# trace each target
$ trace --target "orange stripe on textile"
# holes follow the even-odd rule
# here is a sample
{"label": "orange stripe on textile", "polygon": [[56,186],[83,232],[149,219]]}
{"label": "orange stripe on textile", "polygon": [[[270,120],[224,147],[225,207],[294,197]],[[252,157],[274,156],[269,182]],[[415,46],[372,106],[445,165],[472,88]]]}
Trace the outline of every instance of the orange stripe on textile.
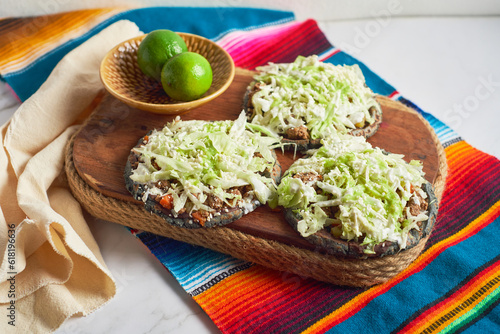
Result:
{"label": "orange stripe on textile", "polygon": [[253,266],[243,271],[236,273],[208,290],[197,296],[193,297],[221,330],[230,325],[241,316],[241,313],[246,313],[250,310],[254,310],[259,306],[252,304],[252,297],[257,296],[269,289],[273,289],[278,282],[273,279],[275,275],[274,272],[259,266]]}
{"label": "orange stripe on textile", "polygon": [[[282,314],[285,319],[288,315],[289,306],[307,297],[311,297],[315,293],[321,293],[321,289],[316,290],[315,288],[324,284],[314,280],[301,280],[296,276],[275,271],[261,266],[256,265],[229,277],[197,296],[193,297],[223,332],[232,333],[232,332],[249,333],[261,330],[274,321]],[[243,323],[238,319],[245,319]]]}
{"label": "orange stripe on textile", "polygon": [[1,74],[18,70],[28,65],[36,59],[73,38],[81,36],[81,34],[86,32],[96,25],[120,11],[119,9],[92,9],[37,17],[33,18],[24,18],[24,25],[11,25],[9,20],[4,20],[0,21],[0,30],[2,30],[0,37],[0,72]]}
{"label": "orange stripe on textile", "polygon": [[445,149],[449,171],[449,176],[447,182],[447,188],[452,189],[455,184],[465,178],[466,178],[466,171],[477,166],[487,159],[491,159],[492,157],[474,148],[466,142],[462,141],[452,145]]}
{"label": "orange stripe on textile", "polygon": [[252,284],[256,281],[259,281],[264,275],[264,273],[259,272],[252,268],[236,273],[230,277],[233,279],[226,279],[200,294],[194,297],[201,304],[216,304],[224,302],[225,304],[228,300],[232,301],[231,294],[235,291],[242,295],[249,292],[249,288],[246,286],[246,282]]}

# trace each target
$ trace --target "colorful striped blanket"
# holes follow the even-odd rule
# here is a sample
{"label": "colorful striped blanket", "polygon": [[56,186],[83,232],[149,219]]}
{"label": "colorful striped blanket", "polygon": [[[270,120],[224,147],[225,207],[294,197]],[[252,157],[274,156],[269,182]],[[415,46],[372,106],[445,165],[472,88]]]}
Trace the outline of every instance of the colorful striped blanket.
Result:
{"label": "colorful striped blanket", "polygon": [[498,227],[500,222],[500,161],[470,146],[446,125],[405,98],[362,63],[330,44],[314,20],[299,22],[288,12],[253,9],[213,8],[146,8],[133,10],[115,9],[88,10],[33,18],[0,20],[0,75],[22,101],[34,93],[60,59],[68,52],[108,25],[120,19],[132,20],[145,32],[160,28],[199,34],[216,41],[230,53],[238,67],[251,69],[269,62],[291,62],[299,55],[317,54],[323,61],[335,64],[359,64],[366,78],[367,83],[376,93],[387,96],[415,109],[431,124],[445,149],[449,169],[447,182],[435,228],[421,256],[404,271],[386,283],[367,289],[339,287],[291,274],[275,271],[222,254],[148,233],[132,230],[138,239],[147,246],[210,317],[223,333],[321,333],[446,332],[491,333],[500,331],[500,236]]}

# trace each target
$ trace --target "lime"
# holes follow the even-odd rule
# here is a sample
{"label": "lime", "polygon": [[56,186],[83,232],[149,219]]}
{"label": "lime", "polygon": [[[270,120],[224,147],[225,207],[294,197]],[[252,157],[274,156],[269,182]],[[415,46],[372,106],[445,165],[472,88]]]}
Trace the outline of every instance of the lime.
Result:
{"label": "lime", "polygon": [[169,59],[176,55],[187,51],[187,47],[185,41],[176,33],[170,30],[161,29],[153,31],[146,35],[139,46],[137,53],[137,59],[139,67],[144,74],[157,80],[160,81],[162,68]]}
{"label": "lime", "polygon": [[175,100],[184,101],[191,101],[199,98],[211,87],[213,76],[211,66],[207,59],[198,53],[190,52],[185,52],[172,57],[164,66],[161,73],[161,80],[163,88],[168,95]]}

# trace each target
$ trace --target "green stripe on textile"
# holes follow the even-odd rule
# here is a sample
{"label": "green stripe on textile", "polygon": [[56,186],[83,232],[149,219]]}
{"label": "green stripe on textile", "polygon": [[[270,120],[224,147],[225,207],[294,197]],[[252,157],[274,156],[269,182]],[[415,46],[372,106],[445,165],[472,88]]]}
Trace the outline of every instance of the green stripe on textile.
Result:
{"label": "green stripe on textile", "polygon": [[[488,308],[500,299],[500,286],[494,290],[473,308],[464,314],[444,328],[440,333],[454,333],[459,330],[466,325],[470,324],[473,321],[479,316],[483,316]],[[495,277],[496,282],[500,279],[500,276]]]}

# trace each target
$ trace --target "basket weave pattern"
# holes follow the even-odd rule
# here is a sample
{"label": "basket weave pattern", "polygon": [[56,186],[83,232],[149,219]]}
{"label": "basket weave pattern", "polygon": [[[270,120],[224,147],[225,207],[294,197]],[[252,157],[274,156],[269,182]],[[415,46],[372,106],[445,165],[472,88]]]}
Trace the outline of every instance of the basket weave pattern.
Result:
{"label": "basket weave pattern", "polygon": [[198,53],[207,59],[212,69],[213,81],[207,92],[199,99],[187,102],[174,100],[165,93],[160,82],[148,77],[140,70],[137,60],[137,51],[142,41],[147,35],[138,36],[122,43],[109,51],[102,63],[100,69],[101,80],[109,92],[117,98],[130,105],[137,108],[154,112],[173,114],[184,112],[211,100],[221,94],[230,84],[234,76],[235,69],[234,64],[230,56],[213,42],[200,36],[186,33],[177,33],[185,40],[188,51]]}

